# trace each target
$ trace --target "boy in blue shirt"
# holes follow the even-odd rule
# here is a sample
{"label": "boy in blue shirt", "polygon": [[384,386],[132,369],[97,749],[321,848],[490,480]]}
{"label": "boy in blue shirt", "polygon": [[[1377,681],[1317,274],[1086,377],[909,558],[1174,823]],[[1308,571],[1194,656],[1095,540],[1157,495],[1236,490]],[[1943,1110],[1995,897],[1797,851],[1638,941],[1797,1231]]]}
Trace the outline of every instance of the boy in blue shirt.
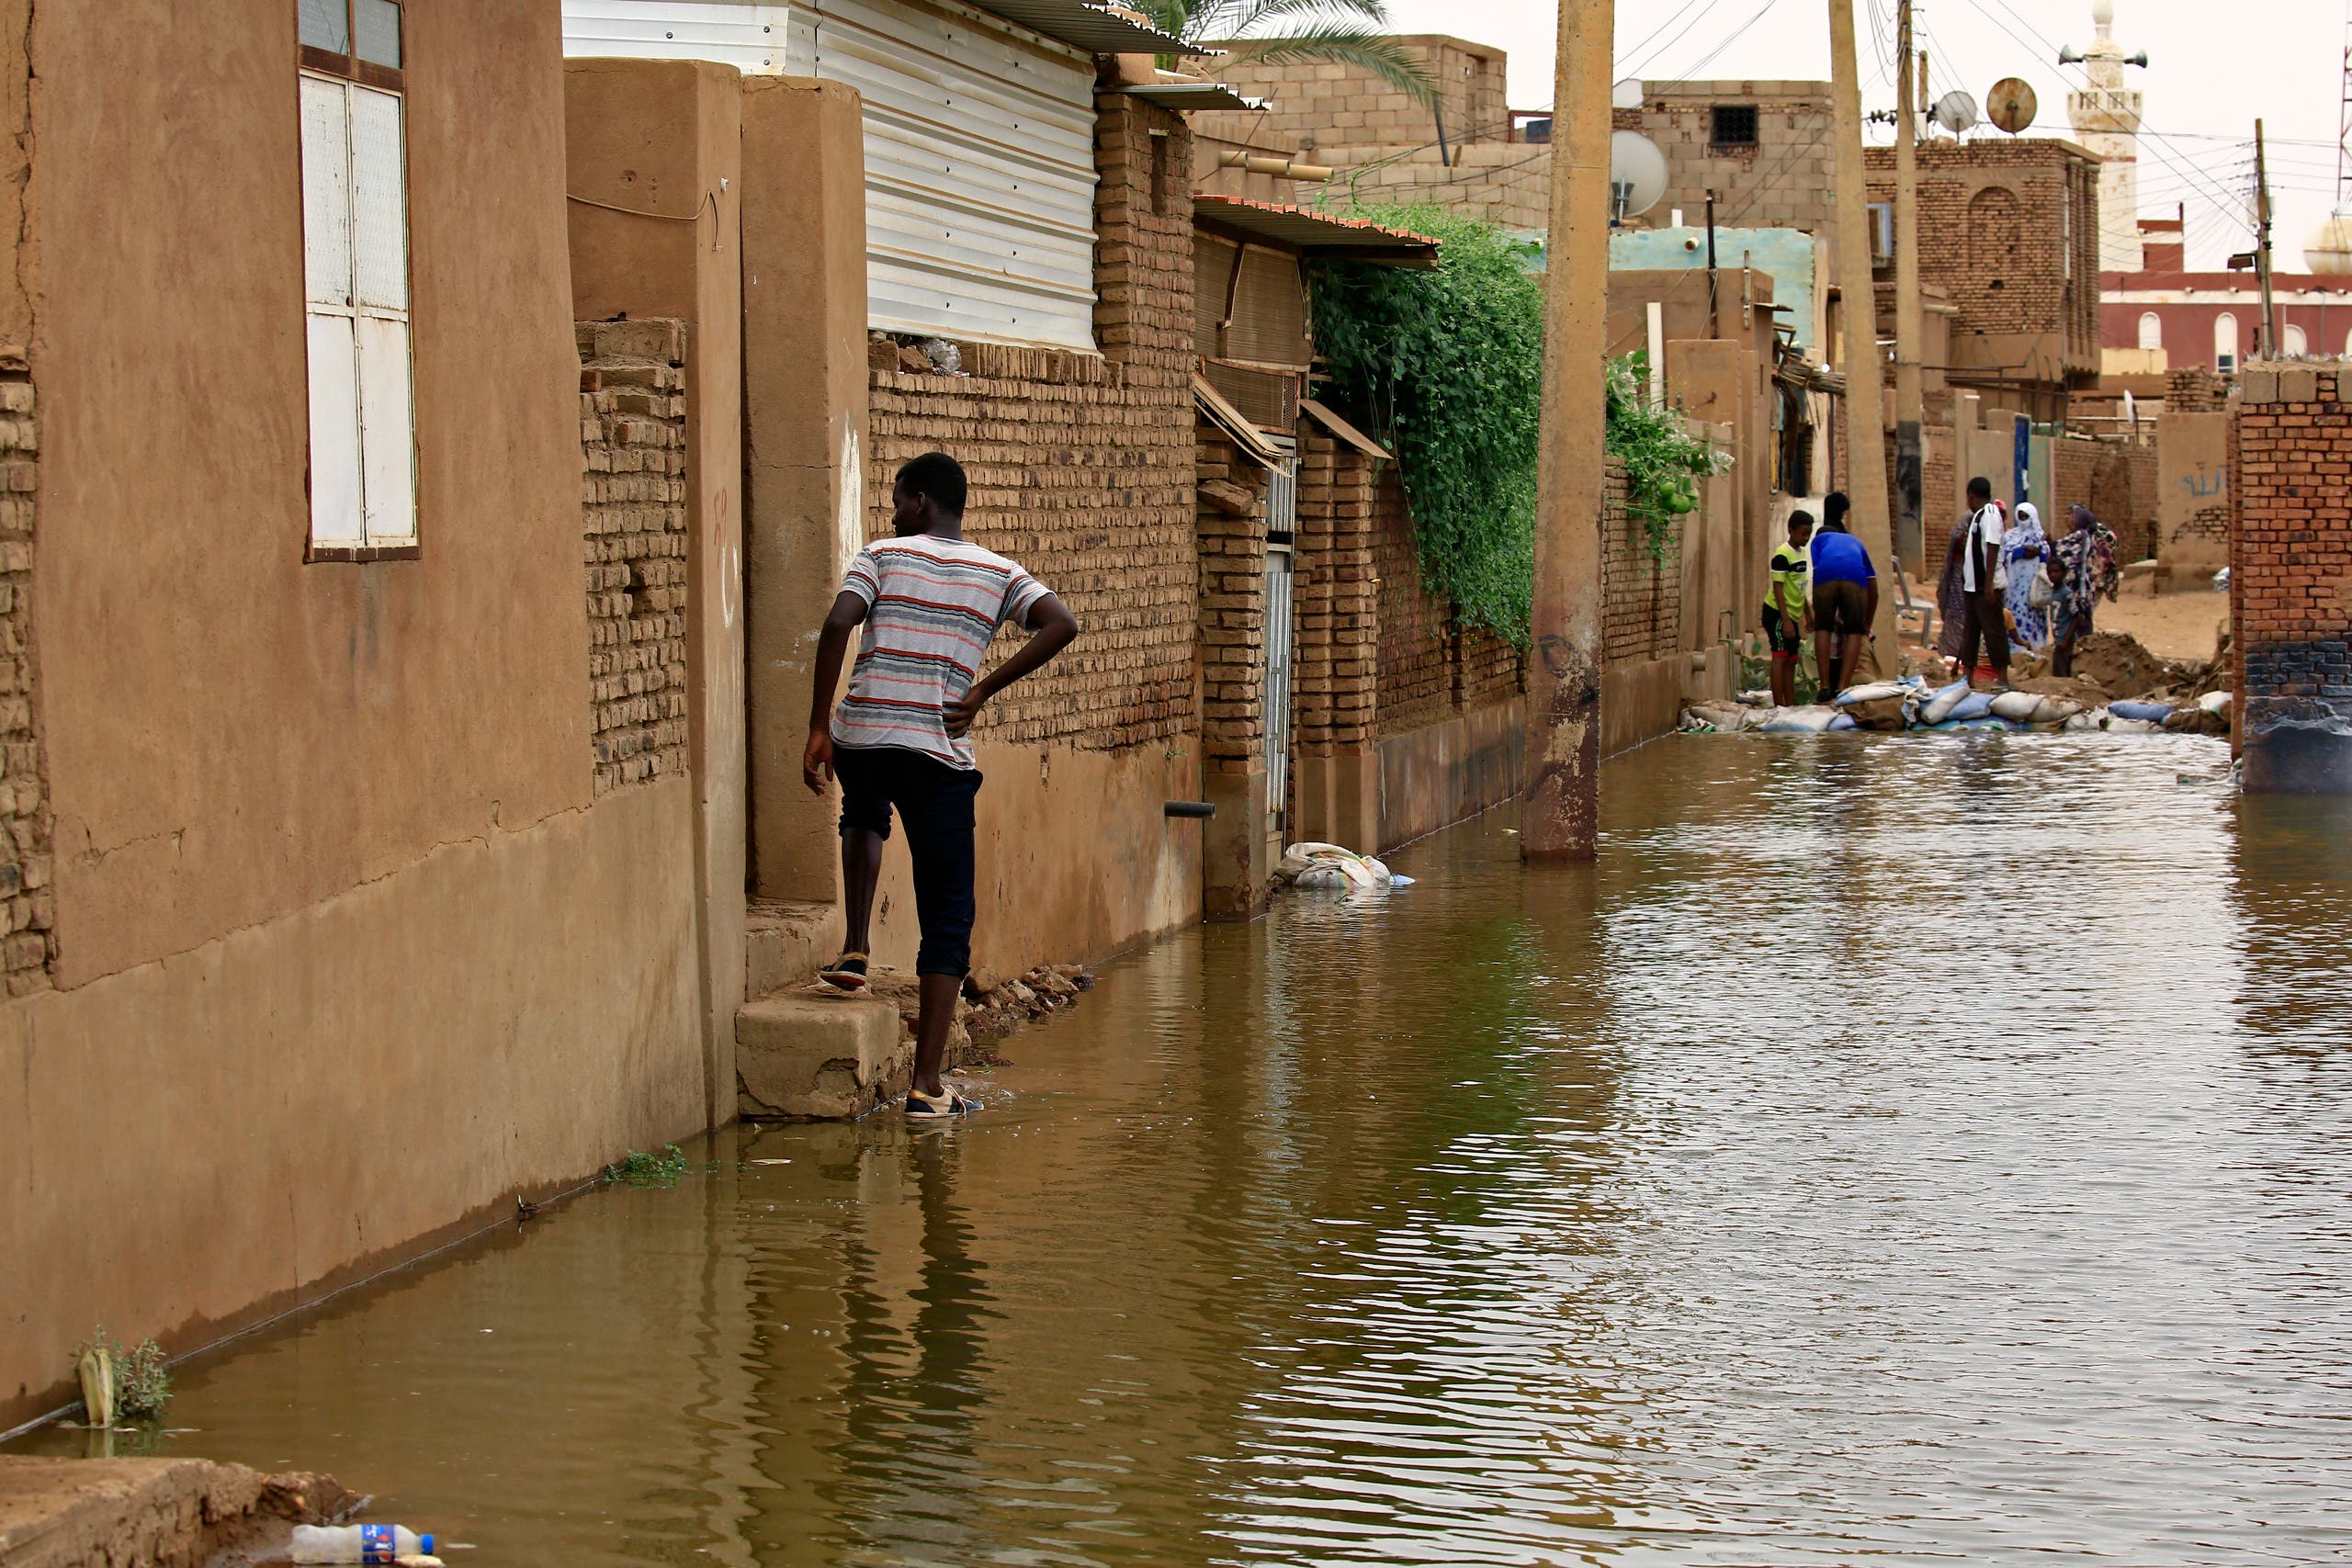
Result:
{"label": "boy in blue shirt", "polygon": [[1812,541],[1813,598],[1817,662],[1825,699],[1847,689],[1875,617],[1879,592],[1874,568],[1864,547],[1846,525],[1851,502],[1844,492],[1830,492],[1825,499],[1823,527]]}

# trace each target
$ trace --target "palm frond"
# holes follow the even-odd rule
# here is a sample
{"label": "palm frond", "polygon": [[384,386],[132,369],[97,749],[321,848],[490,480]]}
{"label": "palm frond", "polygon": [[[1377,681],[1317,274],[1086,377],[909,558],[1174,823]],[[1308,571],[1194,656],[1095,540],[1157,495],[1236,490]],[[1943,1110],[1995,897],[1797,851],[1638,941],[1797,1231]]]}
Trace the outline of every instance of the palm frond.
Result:
{"label": "palm frond", "polygon": [[1367,72],[1424,107],[1435,108],[1442,100],[1441,86],[1425,63],[1390,36],[1361,30],[1342,22],[1317,23],[1290,37],[1246,43],[1234,48],[1227,57],[1231,63],[1257,61],[1274,62],[1303,60],[1355,66]]}
{"label": "palm frond", "polygon": [[1200,0],[1200,9],[1216,12],[1215,22],[1225,38],[1237,39],[1255,32],[1270,20],[1312,17],[1322,21],[1351,20],[1365,25],[1364,30],[1382,31],[1390,25],[1385,0]]}

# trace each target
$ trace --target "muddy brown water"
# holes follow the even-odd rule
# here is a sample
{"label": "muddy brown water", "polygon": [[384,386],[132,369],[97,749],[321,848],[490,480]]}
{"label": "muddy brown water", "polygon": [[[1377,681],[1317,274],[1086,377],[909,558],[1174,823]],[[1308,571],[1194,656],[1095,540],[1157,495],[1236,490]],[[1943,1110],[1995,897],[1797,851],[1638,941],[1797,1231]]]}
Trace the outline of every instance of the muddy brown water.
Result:
{"label": "muddy brown water", "polygon": [[[1395,857],[1421,884],[1381,900],[1290,900],[1264,922],[1185,932],[1111,964],[1080,1009],[1014,1038],[969,1123],[912,1132],[897,1119],[723,1134],[674,1189],[605,1189],[184,1366],[165,1450],[323,1470],[379,1497],[374,1516],[439,1531],[461,1564],[1828,1563],[2091,1558],[2139,1564],[2341,1562],[2352,1551],[2352,817],[2342,804],[2234,798],[2221,743],[2177,737],[1670,739],[1611,764],[1599,866],[1523,872],[1505,813],[1460,827]],[[70,1452],[82,1436],[51,1429],[16,1446]]]}

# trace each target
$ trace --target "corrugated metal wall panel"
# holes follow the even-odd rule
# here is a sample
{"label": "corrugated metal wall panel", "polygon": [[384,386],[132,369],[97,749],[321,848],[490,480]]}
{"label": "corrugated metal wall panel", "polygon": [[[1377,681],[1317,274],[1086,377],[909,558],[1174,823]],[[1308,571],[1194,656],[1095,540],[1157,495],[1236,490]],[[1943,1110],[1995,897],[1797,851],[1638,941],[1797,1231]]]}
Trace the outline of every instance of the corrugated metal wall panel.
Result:
{"label": "corrugated metal wall panel", "polygon": [[793,6],[744,0],[562,0],[566,54],[698,59],[846,83],[864,98],[870,324],[884,331],[1093,350],[1093,63],[1086,56],[978,13],[903,0],[830,0]]}
{"label": "corrugated metal wall panel", "polygon": [[1091,61],[990,20],[897,0],[824,0],[794,10],[792,70],[855,86],[865,102],[870,321],[876,329],[1090,350],[1093,348],[1093,73]]}
{"label": "corrugated metal wall panel", "polygon": [[786,66],[789,6],[753,0],[562,0],[563,51],[569,56],[709,60],[748,72],[782,73]]}

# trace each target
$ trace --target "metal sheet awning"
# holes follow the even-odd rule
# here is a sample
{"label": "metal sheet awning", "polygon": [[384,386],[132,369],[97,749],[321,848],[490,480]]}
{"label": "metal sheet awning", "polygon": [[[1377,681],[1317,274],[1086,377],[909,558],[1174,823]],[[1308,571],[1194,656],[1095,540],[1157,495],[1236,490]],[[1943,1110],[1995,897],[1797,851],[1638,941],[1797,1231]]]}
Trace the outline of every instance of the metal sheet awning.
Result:
{"label": "metal sheet awning", "polygon": [[1040,35],[1093,54],[1139,53],[1200,55],[1209,51],[1105,7],[1076,0],[967,0],[974,7],[1010,20]]}
{"label": "metal sheet awning", "polygon": [[1163,83],[1122,87],[1118,91],[1177,111],[1237,110],[1262,112],[1270,107],[1267,100],[1243,96],[1225,84],[1209,82]]}
{"label": "metal sheet awning", "polygon": [[1289,460],[1289,456],[1227,400],[1203,377],[1196,372],[1192,380],[1196,404],[1202,413],[1227,434],[1246,456],[1270,468],[1283,468]]}
{"label": "metal sheet awning", "polygon": [[1363,220],[1340,218],[1306,209],[1222,196],[1196,195],[1193,203],[1195,222],[1204,229],[1291,249],[1312,256],[1375,262],[1417,268],[1435,266],[1439,242],[1408,231],[1389,229]]}

